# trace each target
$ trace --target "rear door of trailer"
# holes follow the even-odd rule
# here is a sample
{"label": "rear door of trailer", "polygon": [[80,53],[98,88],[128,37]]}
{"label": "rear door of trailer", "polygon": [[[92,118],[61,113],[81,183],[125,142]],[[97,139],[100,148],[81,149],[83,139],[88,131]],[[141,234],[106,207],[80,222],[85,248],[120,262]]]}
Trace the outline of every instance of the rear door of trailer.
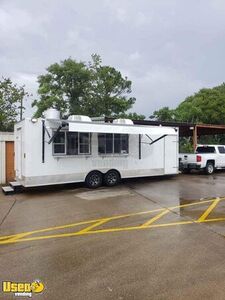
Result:
{"label": "rear door of trailer", "polygon": [[177,173],[178,169],[178,136],[176,135],[169,135],[165,137],[164,142],[164,166],[165,174],[172,174]]}

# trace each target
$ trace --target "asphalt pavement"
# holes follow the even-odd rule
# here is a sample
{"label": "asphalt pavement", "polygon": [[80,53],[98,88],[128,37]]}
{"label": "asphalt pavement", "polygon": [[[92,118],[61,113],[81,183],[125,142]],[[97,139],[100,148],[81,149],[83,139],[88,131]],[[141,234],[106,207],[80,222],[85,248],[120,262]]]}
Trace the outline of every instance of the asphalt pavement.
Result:
{"label": "asphalt pavement", "polygon": [[[6,196],[0,193],[0,281],[15,282],[32,282],[38,278],[43,284],[45,289],[40,293],[34,291],[31,296],[36,299],[73,299],[82,300],[133,299],[137,300],[158,299],[210,299],[225,300],[225,172],[219,172],[212,176],[200,174],[192,174],[169,177],[142,178],[123,181],[119,186],[112,188],[103,187],[96,190],[90,190],[81,185],[75,185],[29,190],[21,194]],[[14,293],[0,291],[0,299],[13,299]]]}

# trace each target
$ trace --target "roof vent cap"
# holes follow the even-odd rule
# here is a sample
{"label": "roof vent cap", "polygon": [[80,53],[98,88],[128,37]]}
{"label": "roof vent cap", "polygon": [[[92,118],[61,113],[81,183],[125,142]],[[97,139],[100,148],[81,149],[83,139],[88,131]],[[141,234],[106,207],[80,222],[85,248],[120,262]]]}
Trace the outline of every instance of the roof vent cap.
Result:
{"label": "roof vent cap", "polygon": [[71,121],[86,122],[92,122],[91,118],[87,116],[81,115],[72,115],[68,117],[68,120]]}
{"label": "roof vent cap", "polygon": [[113,119],[113,124],[130,125],[133,125],[133,121],[129,119],[115,119],[114,121]]}
{"label": "roof vent cap", "polygon": [[47,110],[43,112],[44,118],[49,119],[60,119],[60,111],[56,110],[58,109],[52,108],[51,108],[47,109]]}

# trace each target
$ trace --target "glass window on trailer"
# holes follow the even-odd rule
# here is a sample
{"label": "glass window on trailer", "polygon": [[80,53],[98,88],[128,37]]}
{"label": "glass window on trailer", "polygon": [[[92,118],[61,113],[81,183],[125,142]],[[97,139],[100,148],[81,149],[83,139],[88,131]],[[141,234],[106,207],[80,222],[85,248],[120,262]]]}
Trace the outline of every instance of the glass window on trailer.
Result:
{"label": "glass window on trailer", "polygon": [[91,154],[91,134],[89,133],[69,132],[61,131],[63,132],[58,132],[53,141],[53,155],[73,155],[84,154],[88,155]]}
{"label": "glass window on trailer", "polygon": [[83,133],[79,133],[79,153],[82,154],[90,154],[91,151],[90,150],[91,142],[90,137],[90,133],[85,133],[85,132]]}
{"label": "glass window on trailer", "polygon": [[78,132],[67,132],[67,145],[66,149],[67,151],[67,155],[77,155],[78,153]]}
{"label": "glass window on trailer", "polygon": [[54,139],[53,144],[53,154],[60,155],[65,154],[65,132],[58,132]]}
{"label": "glass window on trailer", "polygon": [[128,135],[126,134],[114,134],[114,153],[119,153],[123,154],[128,153]]}
{"label": "glass window on trailer", "polygon": [[129,150],[129,145],[128,141],[129,137],[127,134],[117,134],[105,133],[102,133],[98,134],[98,150],[99,154],[127,154]]}
{"label": "glass window on trailer", "polygon": [[198,154],[211,153],[216,153],[216,150],[214,146],[198,146],[196,149],[196,153]]}

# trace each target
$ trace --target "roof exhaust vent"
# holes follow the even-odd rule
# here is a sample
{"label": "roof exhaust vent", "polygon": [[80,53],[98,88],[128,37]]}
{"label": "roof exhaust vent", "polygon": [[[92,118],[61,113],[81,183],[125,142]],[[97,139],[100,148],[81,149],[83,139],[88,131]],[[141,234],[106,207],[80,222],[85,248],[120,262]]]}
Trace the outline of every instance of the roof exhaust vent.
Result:
{"label": "roof exhaust vent", "polygon": [[133,121],[129,119],[115,119],[114,121],[113,119],[113,124],[128,125],[133,125]]}
{"label": "roof exhaust vent", "polygon": [[91,118],[87,116],[81,115],[72,115],[68,117],[68,121],[72,121],[83,122],[92,122]]}
{"label": "roof exhaust vent", "polygon": [[58,111],[58,110],[54,108],[50,108],[45,111],[43,113],[44,118],[49,119],[58,119],[56,120],[60,119],[60,111]]}

